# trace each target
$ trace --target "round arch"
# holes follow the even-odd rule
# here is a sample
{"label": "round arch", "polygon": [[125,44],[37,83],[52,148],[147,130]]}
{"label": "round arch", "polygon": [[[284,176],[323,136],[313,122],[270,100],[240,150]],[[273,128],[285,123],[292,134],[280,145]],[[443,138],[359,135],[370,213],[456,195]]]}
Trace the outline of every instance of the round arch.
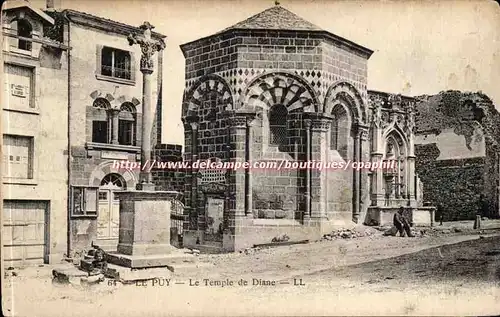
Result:
{"label": "round arch", "polygon": [[238,102],[237,109],[244,107],[252,108],[256,110],[261,109],[269,110],[273,105],[277,104],[284,105],[289,112],[301,111],[308,112],[318,112],[319,109],[317,96],[315,92],[305,79],[293,73],[284,71],[277,72],[269,72],[261,74],[249,82],[242,93]]}
{"label": "round arch", "polygon": [[96,167],[94,169],[91,174],[89,178],[89,185],[91,186],[100,187],[103,180],[107,175],[112,174],[116,174],[120,176],[123,180],[125,182],[126,188],[130,189],[134,189],[138,181],[138,176],[134,170],[124,169],[119,169],[113,166],[113,161],[108,161],[102,163]]}
{"label": "round arch", "polygon": [[325,113],[330,114],[334,107],[337,101],[344,101],[349,107],[351,113],[354,120],[361,122],[367,122],[367,108],[359,91],[351,84],[345,81],[341,81],[333,84],[328,88],[324,101],[323,109]]}
{"label": "round arch", "polygon": [[208,93],[215,92],[222,101],[222,102],[228,110],[233,109],[234,102],[230,87],[224,78],[215,74],[209,74],[202,77],[195,82],[189,90],[185,91],[183,98],[182,115],[183,118],[190,116],[199,108],[203,101],[203,96]]}

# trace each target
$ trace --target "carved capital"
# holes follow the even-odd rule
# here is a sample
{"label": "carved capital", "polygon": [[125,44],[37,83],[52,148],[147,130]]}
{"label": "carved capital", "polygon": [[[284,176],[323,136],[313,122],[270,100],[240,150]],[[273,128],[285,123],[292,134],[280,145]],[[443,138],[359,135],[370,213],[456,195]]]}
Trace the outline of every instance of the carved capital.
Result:
{"label": "carved capital", "polygon": [[196,132],[198,130],[199,124],[200,123],[196,122],[192,121],[194,122],[189,122],[189,126],[191,129],[191,130]]}
{"label": "carved capital", "polygon": [[358,125],[357,128],[356,132],[359,137],[362,141],[364,141],[368,140],[369,132],[369,127],[367,126],[362,125]]}
{"label": "carved capital", "polygon": [[311,129],[311,130],[318,131],[322,131],[324,132],[328,130],[330,126],[333,119],[334,118],[330,115],[322,113],[305,113],[306,120],[305,118],[304,122],[308,128],[308,124]]}
{"label": "carved capital", "polygon": [[154,66],[153,57],[155,53],[161,51],[166,47],[165,42],[161,39],[157,40],[151,39],[151,30],[155,27],[148,22],[144,22],[139,28],[143,30],[143,34],[130,34],[127,38],[130,45],[138,44],[140,46],[142,54],[140,64],[141,71],[145,74],[150,74],[154,71]]}
{"label": "carved capital", "polygon": [[332,120],[331,118],[316,118],[311,120],[311,130],[322,132],[325,132],[330,128]]}

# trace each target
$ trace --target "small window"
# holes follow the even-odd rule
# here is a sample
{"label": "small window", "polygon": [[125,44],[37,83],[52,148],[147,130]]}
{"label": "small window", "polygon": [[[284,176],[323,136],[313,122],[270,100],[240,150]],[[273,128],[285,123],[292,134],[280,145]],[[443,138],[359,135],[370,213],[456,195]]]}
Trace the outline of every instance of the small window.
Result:
{"label": "small window", "polygon": [[330,150],[337,150],[342,158],[347,159],[349,154],[350,132],[350,124],[348,114],[345,108],[341,106],[337,106],[332,112],[333,120],[331,124],[330,137]]}
{"label": "small window", "polygon": [[136,124],[135,117],[136,119],[135,112],[135,108],[133,104],[127,102],[122,104],[120,114],[119,113],[118,140],[119,144],[126,145],[135,145],[135,128]]}
{"label": "small window", "polygon": [[107,196],[108,193],[104,191],[103,193],[103,191],[99,191],[99,200],[102,201],[106,201],[108,199]]}
{"label": "small window", "polygon": [[124,79],[131,80],[131,56],[130,52],[125,51],[117,49],[107,47],[103,47],[101,51],[101,75],[119,78]]}
{"label": "small window", "polygon": [[22,50],[32,51],[31,50],[32,48],[31,41],[26,39],[30,39],[32,36],[32,27],[30,23],[26,20],[25,19],[21,19],[17,21],[17,34],[19,37],[18,44],[18,48]]}
{"label": "small window", "polygon": [[133,145],[133,132],[134,123],[130,121],[120,120],[119,121],[119,134],[118,136],[119,144],[126,145]]}
{"label": "small window", "polygon": [[106,109],[110,108],[110,104],[106,99],[102,98],[97,98],[93,103],[93,107],[100,109]]}
{"label": "small window", "polygon": [[287,145],[287,116],[288,112],[286,107],[282,105],[276,105],[271,108],[269,117],[270,139],[270,145]]}
{"label": "small window", "polygon": [[71,216],[97,216],[98,208],[98,187],[91,187],[71,186]]}
{"label": "small window", "polygon": [[93,121],[92,124],[92,142],[101,143],[108,143],[108,122],[106,121]]}

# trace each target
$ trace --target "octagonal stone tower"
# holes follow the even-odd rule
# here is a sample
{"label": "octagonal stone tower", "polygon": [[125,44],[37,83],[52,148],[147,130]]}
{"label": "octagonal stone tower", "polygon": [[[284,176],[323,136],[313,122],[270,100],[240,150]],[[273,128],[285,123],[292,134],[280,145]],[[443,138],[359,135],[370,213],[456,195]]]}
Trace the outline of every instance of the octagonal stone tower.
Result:
{"label": "octagonal stone tower", "polygon": [[[282,162],[305,162],[310,161],[335,162],[370,161],[369,130],[370,113],[367,101],[367,61],[373,52],[369,49],[319,28],[284,8],[277,5],[215,34],[180,46],[187,61],[182,115],[185,131],[185,161],[210,160],[225,162],[248,162],[268,168],[258,169],[218,170],[201,170],[195,167],[186,173],[185,202],[187,220],[184,229],[184,245],[205,249],[232,251],[260,243],[269,243],[273,238],[286,234],[293,240],[316,239],[336,226],[345,226],[362,221],[370,202],[368,174],[351,169],[322,171],[310,168],[288,169],[278,168]],[[272,162],[276,162],[276,168],[270,168]]]}

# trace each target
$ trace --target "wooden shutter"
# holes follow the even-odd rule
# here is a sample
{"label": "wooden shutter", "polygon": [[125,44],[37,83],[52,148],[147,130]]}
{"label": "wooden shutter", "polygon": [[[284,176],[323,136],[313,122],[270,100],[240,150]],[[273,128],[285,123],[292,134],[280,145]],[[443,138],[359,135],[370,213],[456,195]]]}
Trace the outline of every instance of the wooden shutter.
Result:
{"label": "wooden shutter", "polygon": [[135,82],[136,72],[137,65],[136,64],[134,52],[130,52],[130,69],[131,73],[130,80]]}
{"label": "wooden shutter", "polygon": [[103,46],[101,45],[96,45],[96,64],[95,73],[100,75],[102,72],[102,50]]}
{"label": "wooden shutter", "polygon": [[70,197],[71,211],[71,215],[74,216],[80,216],[84,215],[84,209],[82,195],[83,197],[83,188],[79,187],[71,187]]}
{"label": "wooden shutter", "polygon": [[97,215],[98,205],[98,188],[96,187],[89,187],[84,189],[85,195],[84,197],[85,201],[85,214],[90,215]]}

